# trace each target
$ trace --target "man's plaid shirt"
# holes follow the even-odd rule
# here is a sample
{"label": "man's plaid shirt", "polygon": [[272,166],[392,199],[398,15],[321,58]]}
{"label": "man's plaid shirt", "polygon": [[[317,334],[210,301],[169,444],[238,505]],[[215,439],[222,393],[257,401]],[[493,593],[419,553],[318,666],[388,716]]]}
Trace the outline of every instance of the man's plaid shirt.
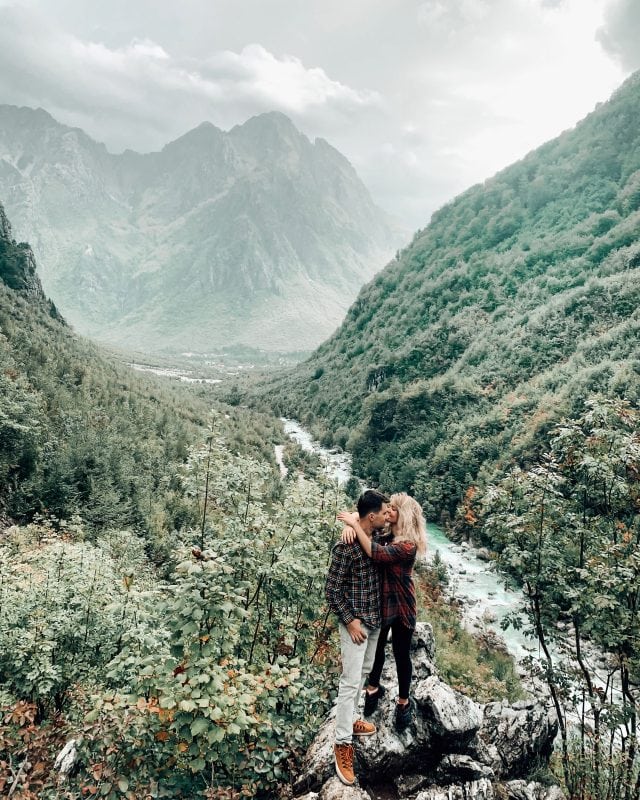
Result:
{"label": "man's plaid shirt", "polygon": [[330,608],[345,626],[355,619],[359,619],[368,627],[374,629],[379,628],[381,623],[381,584],[379,568],[364,552],[357,542],[346,544],[339,541],[333,546],[332,557],[326,582],[325,595]]}
{"label": "man's plaid shirt", "polygon": [[387,539],[379,543],[375,539],[372,543],[372,554],[371,559],[377,566],[381,567],[382,617],[382,624],[386,626],[399,619],[406,628],[414,629],[416,625],[416,596],[412,574],[417,552],[416,544],[406,541],[395,541]]}

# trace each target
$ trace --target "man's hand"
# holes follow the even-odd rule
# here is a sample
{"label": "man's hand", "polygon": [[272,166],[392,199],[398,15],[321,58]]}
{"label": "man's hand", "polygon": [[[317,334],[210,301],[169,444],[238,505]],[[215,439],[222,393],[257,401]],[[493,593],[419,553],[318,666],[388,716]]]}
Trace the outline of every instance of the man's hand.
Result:
{"label": "man's hand", "polygon": [[360,619],[353,619],[346,627],[349,634],[352,640],[355,644],[361,644],[365,642],[367,638],[367,634],[362,627]]}

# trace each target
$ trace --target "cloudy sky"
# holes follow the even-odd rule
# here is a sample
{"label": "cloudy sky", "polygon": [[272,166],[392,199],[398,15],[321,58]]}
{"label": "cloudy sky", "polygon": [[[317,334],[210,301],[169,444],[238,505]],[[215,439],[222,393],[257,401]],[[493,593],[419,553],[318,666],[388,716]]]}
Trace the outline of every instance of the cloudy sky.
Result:
{"label": "cloudy sky", "polygon": [[398,216],[410,229],[424,225],[435,208],[577,122],[609,95],[640,63],[640,0],[179,0],[28,0],[0,0],[0,102],[44,107],[61,122],[80,127],[115,153],[128,147],[142,151],[157,149],[206,119],[225,130],[264,110],[284,111],[311,138],[322,135],[350,159],[380,205]]}

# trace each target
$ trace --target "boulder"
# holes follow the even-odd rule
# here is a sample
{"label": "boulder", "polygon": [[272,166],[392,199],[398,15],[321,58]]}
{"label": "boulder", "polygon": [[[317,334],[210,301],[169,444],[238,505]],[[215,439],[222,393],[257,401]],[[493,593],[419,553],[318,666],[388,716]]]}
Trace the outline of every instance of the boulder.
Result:
{"label": "boulder", "polygon": [[492,780],[496,777],[493,770],[490,766],[478,762],[474,760],[468,755],[456,753],[452,753],[444,756],[435,770],[436,782],[443,785],[457,783],[465,783],[472,782],[486,778]]}
{"label": "boulder", "polygon": [[415,800],[492,800],[496,797],[492,783],[489,779],[484,778],[468,783],[443,786],[434,785],[420,792],[415,796]]}
{"label": "boulder", "polygon": [[549,759],[557,729],[556,720],[543,704],[532,700],[521,701],[511,705],[506,701],[481,705],[453,689],[437,676],[434,665],[434,642],[431,626],[420,623],[413,641],[412,658],[414,671],[413,696],[414,714],[411,724],[402,732],[395,731],[394,720],[397,685],[394,660],[389,649],[381,680],[387,691],[370,720],[378,726],[375,735],[354,740],[356,774],[360,778],[353,787],[346,787],[336,778],[333,758],[334,714],[328,716],[306,754],[300,774],[292,787],[295,794],[309,800],[365,800],[391,785],[402,800],[561,800],[562,795],[558,787],[546,787],[526,779]]}
{"label": "boulder", "polygon": [[415,686],[414,695],[417,706],[421,709],[428,722],[432,734],[444,743],[453,744],[453,751],[457,751],[470,741],[483,722],[483,711],[481,706],[455,690],[435,676],[431,676],[421,681]]}
{"label": "boulder", "polygon": [[324,785],[321,791],[317,796],[318,800],[371,800],[370,795],[358,785],[350,786],[346,786],[341,783],[338,778],[334,776]]}
{"label": "boulder", "polygon": [[507,794],[508,800],[564,800],[564,794],[558,785],[544,785],[538,782],[527,782],[524,780],[514,780],[502,784]]}
{"label": "boulder", "polygon": [[498,778],[522,778],[534,771],[540,764],[547,763],[553,749],[553,743],[558,729],[556,717],[542,704],[533,700],[528,700],[509,705],[507,701],[490,703],[485,706],[482,724],[474,739],[466,751],[480,762],[491,766]]}
{"label": "boulder", "polygon": [[293,785],[293,792],[297,795],[307,791],[320,789],[330,777],[335,775],[333,747],[334,743],[334,723],[335,715],[333,710],[320,728],[316,736],[305,755],[300,773]]}

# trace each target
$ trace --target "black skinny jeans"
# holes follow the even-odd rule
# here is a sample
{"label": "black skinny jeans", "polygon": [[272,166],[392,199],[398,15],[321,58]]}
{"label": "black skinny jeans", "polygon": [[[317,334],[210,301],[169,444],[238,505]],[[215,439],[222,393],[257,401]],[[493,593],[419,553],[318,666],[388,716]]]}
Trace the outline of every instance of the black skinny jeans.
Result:
{"label": "black skinny jeans", "polygon": [[392,647],[396,665],[400,698],[408,699],[412,675],[412,666],[410,656],[410,645],[414,630],[405,626],[400,620],[396,620],[390,625],[382,626],[377,645],[373,667],[369,675],[369,685],[378,687],[385,660],[385,649],[390,629],[392,632]]}

